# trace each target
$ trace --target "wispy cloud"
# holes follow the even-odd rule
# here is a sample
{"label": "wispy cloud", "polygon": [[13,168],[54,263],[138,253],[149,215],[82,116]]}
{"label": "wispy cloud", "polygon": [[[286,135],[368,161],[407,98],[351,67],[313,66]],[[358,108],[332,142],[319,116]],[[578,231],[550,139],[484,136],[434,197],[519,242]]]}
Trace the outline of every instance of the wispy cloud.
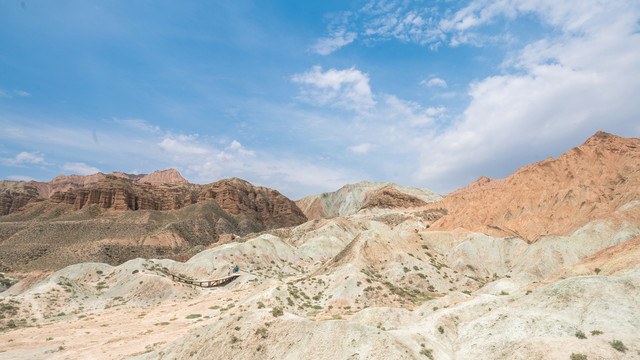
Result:
{"label": "wispy cloud", "polygon": [[328,55],[342,47],[347,45],[353,42],[356,38],[357,34],[353,32],[348,32],[344,29],[341,29],[332,33],[327,37],[322,38],[318,39],[316,43],[312,48],[313,51],[321,55]]}
{"label": "wispy cloud", "polygon": [[45,164],[44,156],[39,152],[22,152],[18,154],[13,158],[0,158],[0,163],[6,166],[21,166],[29,164],[36,165],[41,165]]}
{"label": "wispy cloud", "polygon": [[26,182],[34,180],[34,179],[28,176],[16,175],[9,175],[11,176],[7,176],[7,179],[15,181],[26,181]]}
{"label": "wispy cloud", "polygon": [[82,162],[78,162],[76,163],[66,163],[62,166],[62,170],[63,170],[69,173],[83,175],[89,175],[94,174],[100,172],[98,168],[88,165]]}
{"label": "wispy cloud", "polygon": [[370,143],[363,143],[361,144],[348,147],[348,150],[358,154],[366,154],[375,146]]}

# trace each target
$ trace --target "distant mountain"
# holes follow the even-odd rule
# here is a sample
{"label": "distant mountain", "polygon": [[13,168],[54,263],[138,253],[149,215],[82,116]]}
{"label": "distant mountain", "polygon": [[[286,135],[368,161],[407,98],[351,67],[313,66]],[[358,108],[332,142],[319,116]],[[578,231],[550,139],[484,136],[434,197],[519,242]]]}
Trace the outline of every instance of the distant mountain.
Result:
{"label": "distant mountain", "polygon": [[441,196],[428,190],[409,187],[387,182],[375,182],[363,181],[358,183],[346,185],[337,191],[308,196],[295,202],[309,219],[313,219],[351,215],[365,208],[403,208],[421,206],[441,200]]}
{"label": "distant mountain", "polygon": [[[449,213],[433,224],[432,229],[443,230],[452,230],[459,227],[496,236],[517,236],[531,243],[546,235],[569,235],[594,219],[610,219],[618,222],[626,220],[630,215],[622,210],[640,204],[640,139],[620,137],[599,131],[581,145],[572,149],[555,159],[551,158],[522,167],[506,178],[498,180],[482,177],[464,188],[454,191],[436,205]],[[637,218],[627,220],[637,223]]]}
{"label": "distant mountain", "polygon": [[97,184],[100,180],[105,179],[107,175],[128,179],[135,183],[149,183],[155,186],[165,184],[181,184],[188,183],[177,170],[172,169],[154,171],[150,174],[128,174],[120,172],[114,172],[106,174],[100,172],[95,174],[85,176],[79,175],[61,175],[48,182],[44,182],[30,181],[29,184],[37,188],[41,196],[45,197],[49,197],[56,192],[81,188]]}
{"label": "distant mountain", "polygon": [[53,193],[48,200],[40,196],[36,188],[31,183],[6,181],[1,183],[0,199],[4,216],[0,216],[0,268],[23,269],[57,269],[63,266],[84,261],[99,261],[116,264],[139,256],[171,257],[198,246],[208,246],[219,241],[223,234],[244,235],[269,229],[301,224],[308,220],[294,202],[273,189],[255,186],[241,179],[225,179],[206,185],[188,184],[174,169],[167,172],[156,172],[150,175],[130,176],[120,173],[104,175],[97,174],[88,177],[72,176],[54,179],[54,183],[68,189]]}

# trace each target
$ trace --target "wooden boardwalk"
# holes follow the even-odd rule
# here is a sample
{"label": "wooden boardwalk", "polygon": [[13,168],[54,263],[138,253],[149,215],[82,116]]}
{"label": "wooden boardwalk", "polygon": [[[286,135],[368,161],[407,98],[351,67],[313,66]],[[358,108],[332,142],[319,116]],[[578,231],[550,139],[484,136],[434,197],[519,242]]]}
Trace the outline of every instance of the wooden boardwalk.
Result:
{"label": "wooden boardwalk", "polygon": [[170,273],[165,273],[171,277],[173,281],[184,283],[188,284],[207,288],[220,286],[225,285],[229,283],[239,277],[240,277],[240,274],[233,274],[229,276],[221,278],[209,280],[192,280],[186,279]]}

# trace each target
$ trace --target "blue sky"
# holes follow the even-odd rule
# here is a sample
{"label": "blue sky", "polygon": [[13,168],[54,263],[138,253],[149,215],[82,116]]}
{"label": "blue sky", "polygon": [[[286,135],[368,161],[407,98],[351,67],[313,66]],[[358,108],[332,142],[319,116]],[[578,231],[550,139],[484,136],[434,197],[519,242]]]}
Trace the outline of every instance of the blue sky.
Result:
{"label": "blue sky", "polygon": [[428,189],[445,194],[482,176],[501,178],[526,164],[557,155],[580,144],[599,129],[630,138],[640,136],[640,4],[636,1],[554,1],[550,0],[446,1],[205,1],[5,1],[0,2],[0,179],[47,181],[60,174],[107,172],[148,173],[158,169],[177,168],[190,182],[207,183],[228,177],[240,177],[258,185],[272,187],[295,199],[362,180],[387,181]]}

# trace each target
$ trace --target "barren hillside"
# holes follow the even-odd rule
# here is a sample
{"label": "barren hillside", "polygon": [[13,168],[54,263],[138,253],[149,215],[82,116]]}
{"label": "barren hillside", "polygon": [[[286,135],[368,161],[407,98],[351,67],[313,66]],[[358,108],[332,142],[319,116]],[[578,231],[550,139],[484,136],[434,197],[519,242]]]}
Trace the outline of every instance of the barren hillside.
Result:
{"label": "barren hillside", "polygon": [[[275,190],[256,188],[237,178],[199,187],[184,184],[171,187],[195,192],[194,203],[175,210],[114,210],[114,204],[135,204],[156,191],[126,179],[103,179],[99,196],[91,198],[91,187],[77,190],[76,199],[87,189],[86,200],[70,203],[45,201],[28,206],[26,210],[0,218],[6,235],[0,246],[5,262],[18,257],[16,251],[31,254],[26,263],[40,266],[59,258],[70,259],[69,266],[55,271],[10,271],[0,277],[9,288],[0,293],[0,359],[96,358],[101,359],[330,359],[640,359],[640,212],[637,175],[640,170],[636,149],[637,140],[600,133],[557,159],[526,166],[504,180],[481,180],[431,205],[432,196],[419,190],[405,191],[390,185],[348,185],[339,192],[305,198],[306,209],[324,209],[323,217],[282,227],[268,226],[270,220],[285,225],[290,202],[272,200]],[[242,228],[242,219],[262,220],[261,231],[211,243],[197,242],[219,233],[221,222],[235,231]],[[199,287],[194,282],[226,278],[237,264],[239,276],[218,287]],[[184,249],[187,242],[192,248],[180,260],[157,249]],[[95,262],[83,262],[72,254],[90,249],[96,253]],[[114,189],[127,190],[130,198],[112,192],[104,181],[113,181]],[[140,253],[134,249],[155,249],[156,253]],[[57,248],[71,239],[85,240]]]}

